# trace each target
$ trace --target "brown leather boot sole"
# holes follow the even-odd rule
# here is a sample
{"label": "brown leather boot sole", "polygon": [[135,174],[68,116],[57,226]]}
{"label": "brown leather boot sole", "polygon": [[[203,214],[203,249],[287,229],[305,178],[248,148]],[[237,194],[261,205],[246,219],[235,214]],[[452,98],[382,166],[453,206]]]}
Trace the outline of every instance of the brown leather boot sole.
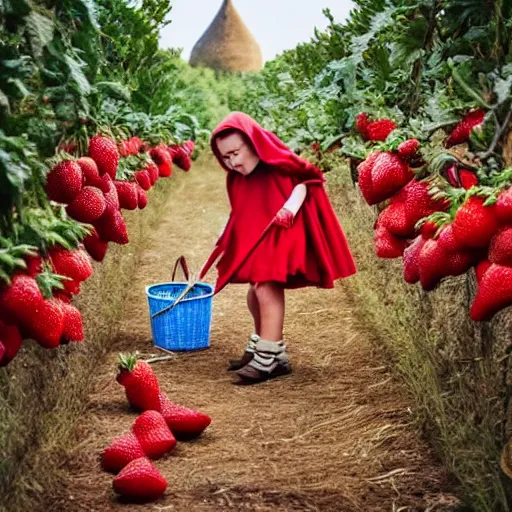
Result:
{"label": "brown leather boot sole", "polygon": [[260,371],[248,365],[235,372],[242,380],[242,383],[247,384],[254,384],[262,382],[274,378],[290,374],[292,371],[291,365],[288,363],[284,364],[279,364],[274,370],[269,373]]}

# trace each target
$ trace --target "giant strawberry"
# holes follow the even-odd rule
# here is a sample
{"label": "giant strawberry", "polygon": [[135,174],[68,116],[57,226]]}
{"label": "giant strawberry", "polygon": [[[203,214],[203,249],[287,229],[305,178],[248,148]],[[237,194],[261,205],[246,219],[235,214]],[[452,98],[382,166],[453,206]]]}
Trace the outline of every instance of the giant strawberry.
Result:
{"label": "giant strawberry", "polygon": [[403,254],[407,243],[406,239],[394,235],[388,231],[385,227],[377,225],[377,226],[374,232],[374,244],[377,257],[391,259],[401,257]]}
{"label": "giant strawberry", "polygon": [[499,227],[494,205],[488,206],[484,206],[485,198],[477,196],[472,196],[460,207],[455,216],[453,224],[453,234],[462,247],[470,248],[484,248],[488,246],[492,238],[497,231]]}
{"label": "giant strawberry", "polygon": [[159,386],[158,381],[150,365],[146,362],[137,360],[136,356],[132,354],[120,354],[119,359],[119,372],[116,379],[119,383],[124,386],[126,395],[128,400],[131,405],[143,411],[150,410],[160,411]]}
{"label": "giant strawberry", "polygon": [[116,180],[114,183],[116,188],[119,200],[120,208],[131,210],[137,209],[138,205],[138,198],[137,187],[136,183],[126,181],[122,181]]}
{"label": "giant strawberry", "polygon": [[116,473],[122,470],[127,464],[136,459],[146,456],[138,439],[133,432],[129,433],[114,439],[108,447],[104,449],[102,456],[102,462],[103,468],[107,471]]}
{"label": "giant strawberry", "polygon": [[125,497],[140,500],[154,500],[161,496],[165,491],[167,487],[167,483],[164,478],[151,462],[148,458],[142,457],[132,461],[125,466],[113,481],[113,487],[116,492]]}
{"label": "giant strawberry", "polygon": [[64,330],[64,320],[65,316],[60,301],[53,299],[45,299],[36,309],[31,311],[27,316],[24,323],[24,328],[27,334],[40,345],[45,348],[50,349],[59,347]]}
{"label": "giant strawberry", "polygon": [[70,203],[78,194],[82,188],[83,182],[83,175],[80,167],[75,161],[67,160],[58,164],[50,170],[46,178],[46,191],[49,199],[58,202],[66,204]]}
{"label": "giant strawberry", "polygon": [[[68,277],[74,281],[80,283],[88,279],[93,274],[93,268],[91,260],[86,251],[80,248],[69,250],[61,246],[55,246],[50,249],[49,254],[53,269],[56,274],[62,275]],[[67,283],[70,281],[62,281],[66,290],[68,288]]]}
{"label": "giant strawberry", "polygon": [[18,274],[11,279],[11,285],[5,285],[0,294],[0,310],[8,315],[12,321],[18,324],[24,323],[32,311],[37,310],[41,305],[43,301],[43,297],[37,283],[34,278],[28,275]]}
{"label": "giant strawberry", "polygon": [[512,267],[512,227],[506,227],[497,232],[491,241],[488,254],[489,260],[493,263]]}
{"label": "giant strawberry", "polygon": [[92,158],[88,157],[80,157],[76,162],[81,168],[86,186],[93,186],[98,188],[104,192],[108,192],[108,188],[105,183],[100,176],[98,167],[96,163]]}
{"label": "giant strawberry", "polygon": [[89,156],[97,163],[100,175],[107,174],[113,179],[116,177],[116,173],[119,161],[119,153],[115,141],[109,137],[99,136],[95,136],[90,141],[88,150]]}
{"label": "giant strawberry", "polygon": [[473,320],[478,321],[490,320],[498,311],[512,304],[512,268],[495,264],[491,264],[481,278],[475,298],[470,310],[470,315]]}
{"label": "giant strawberry", "polygon": [[155,410],[146,410],[136,419],[132,427],[132,432],[137,438],[145,454],[152,459],[156,459],[161,457],[173,449],[176,445],[176,439],[172,433],[162,414]]}
{"label": "giant strawberry", "polygon": [[68,215],[79,222],[90,223],[98,219],[104,212],[106,208],[106,202],[103,192],[98,188],[90,186],[84,186],[72,202],[68,205],[67,210]]}
{"label": "giant strawberry", "polygon": [[124,218],[119,210],[108,210],[93,224],[101,240],[105,242],[112,242],[121,245],[126,245],[129,241],[127,231],[127,227]]}
{"label": "giant strawberry", "polygon": [[420,277],[419,270],[419,255],[426,241],[426,240],[422,235],[416,237],[412,243],[403,251],[403,265],[404,279],[407,283],[412,284],[418,282]]}
{"label": "giant strawberry", "polygon": [[85,248],[89,254],[95,261],[102,262],[105,257],[106,253],[108,249],[108,242],[101,240],[95,228],[91,233],[84,238],[83,243]]}
{"label": "giant strawberry", "polygon": [[206,414],[175,404],[168,399],[162,391],[159,395],[160,403],[160,411],[173,435],[179,440],[185,440],[192,439],[199,436],[211,423],[211,418]]}

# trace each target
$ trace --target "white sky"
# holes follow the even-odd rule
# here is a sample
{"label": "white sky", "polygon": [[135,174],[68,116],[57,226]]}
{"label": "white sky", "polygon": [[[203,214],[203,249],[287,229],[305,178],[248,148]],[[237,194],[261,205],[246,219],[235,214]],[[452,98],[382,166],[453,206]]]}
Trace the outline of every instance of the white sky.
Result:
{"label": "white sky", "polygon": [[[336,21],[343,21],[354,6],[351,0],[233,0],[233,4],[260,45],[264,60],[271,60],[282,51],[296,47],[299,42],[307,42],[313,36],[315,27],[325,28],[329,22],[322,13],[323,8],[329,7]],[[183,48],[182,58],[188,60],[193,47],[214,18],[220,8],[223,0],[174,0],[170,17],[173,22],[161,31],[160,45],[164,48]]]}

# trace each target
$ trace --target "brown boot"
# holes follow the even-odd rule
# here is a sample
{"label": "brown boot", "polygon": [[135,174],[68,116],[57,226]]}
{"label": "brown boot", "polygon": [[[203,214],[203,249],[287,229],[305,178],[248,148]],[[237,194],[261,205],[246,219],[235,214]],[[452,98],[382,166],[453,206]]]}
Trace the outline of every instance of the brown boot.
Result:
{"label": "brown boot", "polygon": [[286,345],[282,342],[270,342],[260,339],[256,344],[256,349],[250,362],[235,373],[244,381],[242,382],[250,384],[262,382],[269,379],[289,374],[292,370],[286,354]]}
{"label": "brown boot", "polygon": [[257,334],[252,334],[250,339],[245,349],[243,356],[239,359],[235,359],[229,360],[229,364],[228,371],[236,371],[242,368],[248,364],[253,358],[256,345],[260,338]]}

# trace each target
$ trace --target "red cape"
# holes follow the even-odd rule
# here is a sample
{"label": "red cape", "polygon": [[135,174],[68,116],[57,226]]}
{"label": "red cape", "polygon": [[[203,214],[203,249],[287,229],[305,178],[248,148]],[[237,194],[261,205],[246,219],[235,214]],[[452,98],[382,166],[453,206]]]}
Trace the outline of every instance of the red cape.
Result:
{"label": "red cape", "polygon": [[[227,283],[278,281],[288,288],[311,286],[332,288],[336,279],[349,276],[357,271],[344,234],[325,190],[323,173],[311,163],[295,154],[274,134],[264,129],[247,114],[236,112],[229,115],[214,131],[211,138],[211,147],[221,166],[227,171],[227,190],[231,208],[230,218],[210,257],[201,272],[201,279],[217,258],[221,256],[217,266],[218,276],[215,290],[217,294]],[[250,175],[244,176],[226,167],[217,148],[216,138],[222,131],[236,129],[244,133],[253,146],[260,159],[260,163]],[[285,229],[272,225],[272,220],[298,183],[305,183],[308,188],[306,199],[298,213],[291,228]]]}

